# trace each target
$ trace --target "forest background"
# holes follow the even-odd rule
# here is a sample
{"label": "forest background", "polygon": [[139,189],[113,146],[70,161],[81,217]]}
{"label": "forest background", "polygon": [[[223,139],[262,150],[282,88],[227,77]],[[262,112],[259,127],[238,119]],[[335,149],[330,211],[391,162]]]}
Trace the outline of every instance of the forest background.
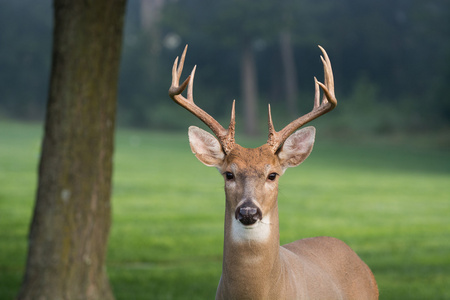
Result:
{"label": "forest background", "polygon": [[[336,92],[339,103],[338,109],[326,118],[330,124],[326,130],[334,136],[360,136],[403,133],[410,134],[447,131],[450,126],[450,98],[446,93],[450,75],[450,2],[442,0],[421,1],[417,0],[372,1],[360,0],[308,0],[290,1],[261,0],[257,5],[252,1],[216,1],[130,0],[128,4],[120,75],[118,119],[120,126],[127,126],[158,129],[184,129],[195,120],[180,109],[175,109],[167,95],[173,59],[180,54],[185,44],[190,44],[184,75],[196,64],[198,68],[195,81],[195,100],[198,105],[223,122],[228,118],[232,100],[237,99],[237,120],[239,129],[249,133],[266,132],[267,103],[271,103],[276,125],[278,129],[296,116],[310,110],[314,91],[313,76],[323,80],[318,43],[326,49],[332,61],[336,82]],[[19,0],[0,2],[0,118],[42,121],[45,114],[51,58],[52,14],[51,0]],[[249,97],[256,99],[256,105],[252,112],[245,108]],[[256,84],[248,90],[248,81]]]}
{"label": "forest background", "polygon": [[[379,0],[222,1],[128,0],[119,86],[118,127],[115,156],[113,227],[108,249],[108,273],[117,299],[147,299],[149,292],[156,299],[174,299],[211,298],[216,288],[222,260],[223,207],[215,204],[223,195],[222,184],[215,171],[200,164],[190,152],[186,134],[187,126],[200,122],[170,100],[167,94],[173,62],[187,43],[189,47],[183,80],[196,63],[197,69],[194,90],[196,103],[225,125],[229,117],[232,99],[237,103],[237,141],[244,146],[257,146],[264,140],[240,133],[267,135],[267,103],[271,104],[276,130],[312,108],[314,88],[313,75],[323,82],[323,73],[318,44],[326,49],[331,59],[335,76],[338,108],[313,124],[319,129],[314,155],[297,173],[291,172],[283,181],[281,206],[283,243],[306,236],[329,235],[344,239],[372,267],[384,299],[450,299],[447,287],[449,270],[448,217],[450,126],[450,100],[446,92],[450,76],[450,2],[442,0]],[[0,233],[0,298],[11,299],[17,295],[24,270],[28,229],[36,187],[37,165],[49,87],[52,34],[52,0],[0,1],[0,212],[0,227],[7,228]],[[382,144],[386,137],[400,147]],[[207,202],[214,212],[203,210]],[[181,132],[168,135],[167,130]]]}

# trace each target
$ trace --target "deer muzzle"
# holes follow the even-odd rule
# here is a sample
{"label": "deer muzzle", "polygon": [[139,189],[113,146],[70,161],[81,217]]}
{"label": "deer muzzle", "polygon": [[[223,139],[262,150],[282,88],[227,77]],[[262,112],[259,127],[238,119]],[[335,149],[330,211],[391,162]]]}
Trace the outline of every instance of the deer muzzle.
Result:
{"label": "deer muzzle", "polygon": [[260,209],[250,200],[245,200],[241,205],[236,208],[235,213],[235,218],[239,221],[244,225],[247,226],[255,224],[257,221],[262,219],[262,213]]}

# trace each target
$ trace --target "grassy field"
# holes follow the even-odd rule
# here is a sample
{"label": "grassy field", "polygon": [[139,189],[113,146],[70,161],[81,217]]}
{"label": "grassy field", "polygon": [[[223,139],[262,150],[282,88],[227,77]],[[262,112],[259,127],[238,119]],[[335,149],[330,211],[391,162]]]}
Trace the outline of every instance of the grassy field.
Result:
{"label": "grassy field", "polygon": [[[301,238],[325,235],[340,238],[349,244],[373,270],[379,285],[381,299],[450,299],[450,149],[432,150],[431,148],[383,147],[372,144],[341,144],[323,140],[319,133],[315,148],[309,159],[301,166],[287,171],[280,182],[279,209],[282,244]],[[110,238],[107,265],[110,279],[117,299],[213,299],[221,271],[222,254],[224,198],[222,179],[215,169],[204,167],[190,152],[186,134],[170,134],[140,131],[119,130],[116,145],[113,205],[113,225]],[[26,255],[26,237],[33,206],[37,179],[36,174],[42,130],[39,125],[0,122],[0,299],[13,299],[19,288]],[[243,146],[256,145],[252,142],[242,142]]]}

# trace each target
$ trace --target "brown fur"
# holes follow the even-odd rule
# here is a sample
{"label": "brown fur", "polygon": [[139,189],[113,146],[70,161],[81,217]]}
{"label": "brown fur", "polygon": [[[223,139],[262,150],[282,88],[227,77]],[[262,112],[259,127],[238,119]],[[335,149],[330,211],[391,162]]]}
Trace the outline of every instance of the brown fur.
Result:
{"label": "brown fur", "polygon": [[[299,240],[280,247],[277,197],[278,193],[278,176],[273,182],[267,179],[269,174],[274,172],[281,175],[287,167],[296,166],[306,158],[312,149],[313,139],[303,137],[315,133],[311,128],[292,138],[295,143],[291,150],[281,149],[278,154],[273,154],[267,144],[255,149],[249,149],[236,145],[229,154],[212,162],[211,158],[221,157],[216,153],[211,153],[212,145],[206,145],[207,151],[190,135],[191,147],[196,155],[201,161],[217,167],[222,174],[229,172],[234,174],[234,180],[228,180],[225,175],[226,208],[225,213],[225,230],[222,274],[216,294],[216,299],[362,299],[378,299],[378,290],[373,274],[365,263],[342,241],[329,237],[318,237]],[[242,226],[234,217],[237,206],[245,200],[254,202],[262,210],[263,220],[253,228]],[[202,136],[204,132],[197,132]],[[207,143],[211,142],[208,136]]]}

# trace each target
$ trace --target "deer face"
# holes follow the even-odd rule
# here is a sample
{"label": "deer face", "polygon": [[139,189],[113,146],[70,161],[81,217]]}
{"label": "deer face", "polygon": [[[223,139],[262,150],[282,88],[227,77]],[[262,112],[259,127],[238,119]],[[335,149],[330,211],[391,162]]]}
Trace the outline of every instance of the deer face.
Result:
{"label": "deer face", "polygon": [[278,151],[274,153],[268,143],[255,149],[244,148],[236,143],[227,155],[223,150],[218,140],[211,134],[197,127],[191,126],[189,130],[189,138],[192,151],[201,162],[208,166],[215,166],[223,176],[225,182],[226,204],[232,218],[242,226],[250,228],[256,227],[260,223],[270,223],[270,216],[277,202],[278,186],[279,177],[284,173],[287,168],[297,166],[307,158],[313,147],[315,132],[314,127],[307,127],[296,132],[289,137]]}
{"label": "deer face", "polygon": [[272,209],[276,202],[279,175],[283,173],[282,168],[276,156],[265,145],[255,149],[249,149],[236,145],[228,155],[226,155],[223,163],[219,170],[224,178],[227,203],[233,212],[233,217],[245,226],[250,226],[261,220]]}

